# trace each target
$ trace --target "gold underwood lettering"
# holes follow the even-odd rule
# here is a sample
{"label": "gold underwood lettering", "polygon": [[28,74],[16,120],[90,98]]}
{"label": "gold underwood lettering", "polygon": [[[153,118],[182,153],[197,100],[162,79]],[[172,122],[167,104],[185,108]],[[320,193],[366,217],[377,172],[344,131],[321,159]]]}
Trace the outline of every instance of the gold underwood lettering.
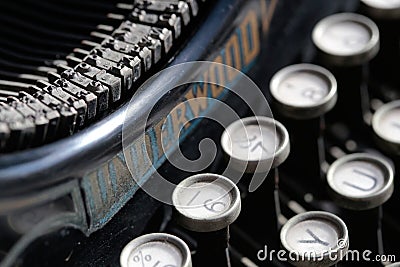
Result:
{"label": "gold underwood lettering", "polygon": [[278,0],[271,0],[271,1],[268,7],[267,6],[266,0],[260,0],[261,12],[262,23],[262,27],[263,33],[267,33],[269,30],[270,25]]}
{"label": "gold underwood lettering", "polygon": [[[102,172],[102,170],[99,170],[96,172],[91,173],[87,180],[90,182],[86,183],[90,185],[90,189],[89,189],[92,193],[93,199],[92,204],[95,206],[93,207],[95,210],[101,208],[101,203],[103,203],[103,202],[101,198],[101,189],[99,183],[99,179]],[[85,192],[87,190],[86,188]]]}
{"label": "gold underwood lettering", "polygon": [[[225,61],[227,65],[237,69],[240,70],[242,67],[241,57],[240,54],[240,48],[238,36],[235,34],[229,39],[226,45],[225,52]],[[233,71],[232,69],[227,69],[227,78],[228,82],[229,82],[233,81],[236,77],[238,73],[237,71]]]}
{"label": "gold underwood lettering", "polygon": [[164,134],[163,131],[163,127],[165,120],[166,119],[163,119],[159,121],[154,127],[155,140],[156,140],[158,152],[158,158],[160,158],[163,156],[164,152],[162,144],[162,135]]}
{"label": "gold underwood lettering", "polygon": [[195,118],[199,116],[201,112],[202,111],[207,109],[207,105],[208,103],[206,98],[207,96],[207,90],[204,90],[206,89],[200,87],[198,83],[194,84],[192,89],[187,92],[186,96],[185,96],[187,100],[192,100],[188,102],[191,110]]}
{"label": "gold underwood lettering", "polygon": [[[214,64],[210,67],[209,72],[209,74],[211,86],[211,93],[213,98],[217,98],[222,92],[224,90],[224,86],[226,82],[224,71],[224,66],[219,64]],[[222,63],[223,59],[221,55],[219,55],[219,56],[215,58],[214,62],[218,63]]]}
{"label": "gold underwood lettering", "polygon": [[246,66],[252,62],[255,57],[259,54],[260,48],[260,39],[259,35],[258,26],[257,15],[255,11],[250,11],[245,18],[243,22],[240,27],[241,31],[241,38],[242,42],[243,50],[244,65]]}
{"label": "gold underwood lettering", "polygon": [[189,125],[190,124],[187,124],[188,121],[186,117],[186,106],[184,103],[180,103],[179,105],[174,108],[174,110],[170,113],[173,124],[173,126],[175,138],[176,139],[180,138],[179,137],[180,130],[182,126],[185,126],[186,129]]}
{"label": "gold underwood lettering", "polygon": [[[173,125],[170,124],[172,120],[171,116],[167,116],[169,117],[164,118],[157,123],[154,127],[154,131],[158,153],[158,158],[160,158],[175,144],[174,142],[175,138],[173,130]],[[153,153],[155,153],[154,150]]]}
{"label": "gold underwood lettering", "polygon": [[106,190],[101,193],[105,196],[103,196],[103,202],[108,205],[110,202],[110,200],[114,194],[111,181],[111,177],[108,166],[114,163],[112,162],[116,159],[114,159],[110,161],[108,165],[106,165],[102,166],[103,173],[102,180],[103,178],[104,187],[102,187],[102,190]]}
{"label": "gold underwood lettering", "polygon": [[138,139],[132,144],[131,151],[134,167],[136,178],[143,176],[151,166],[151,161],[150,163],[149,159],[152,160],[152,152],[149,137],[146,133],[145,138],[142,137]]}
{"label": "gold underwood lettering", "polygon": [[[123,185],[132,184],[131,175],[128,169],[124,159],[119,156],[116,156],[112,161],[109,166],[110,176],[111,177],[113,178],[115,183],[117,184],[112,187],[113,189],[114,187],[115,186],[119,186]],[[114,192],[114,195],[117,195],[118,191],[117,189],[117,192]],[[110,173],[113,172],[115,173]]]}

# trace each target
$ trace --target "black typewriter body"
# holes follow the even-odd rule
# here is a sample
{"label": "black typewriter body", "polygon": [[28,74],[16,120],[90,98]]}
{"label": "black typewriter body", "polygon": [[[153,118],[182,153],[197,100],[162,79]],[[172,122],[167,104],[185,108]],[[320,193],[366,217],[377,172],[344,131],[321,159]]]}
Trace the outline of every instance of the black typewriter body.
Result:
{"label": "black typewriter body", "polygon": [[[181,33],[178,37],[178,28],[164,22],[136,21],[131,11],[159,12],[142,6],[140,1],[59,1],[17,1],[0,3],[0,33],[6,37],[0,41],[0,108],[4,109],[16,98],[21,98],[20,90],[37,97],[37,89],[52,83],[70,69],[85,62],[100,68],[86,58],[110,36],[126,21],[170,30],[172,45],[168,52],[162,50],[159,61],[155,62],[156,49],[152,50],[153,64],[146,70],[146,64],[140,53],[141,74],[129,90],[123,87],[128,82],[123,74],[118,75],[109,68],[103,73],[111,73],[120,81],[121,91],[119,100],[112,101],[116,93],[109,87],[108,106],[101,111],[100,94],[97,90],[97,114],[79,121],[79,108],[74,129],[34,143],[34,137],[22,134],[1,144],[0,165],[0,266],[120,266],[120,255],[125,245],[138,236],[150,233],[169,233],[183,239],[195,256],[199,237],[175,224],[173,207],[155,200],[138,186],[152,180],[156,171],[175,184],[194,174],[174,167],[159,150],[160,121],[165,119],[172,109],[184,101],[202,94],[228,104],[242,118],[255,115],[238,96],[219,87],[204,83],[176,87],[175,80],[193,73],[217,82],[228,77],[215,69],[186,70],[173,79],[168,72],[155,74],[161,70],[187,62],[208,61],[226,64],[246,74],[260,88],[270,104],[273,116],[287,127],[291,142],[305,154],[292,154],[279,168],[279,200],[282,217],[288,219],[302,212],[320,210],[339,215],[349,228],[350,249],[370,249],[372,254],[391,255],[390,262],[400,261],[398,240],[400,236],[398,174],[394,171],[394,193],[384,205],[371,211],[349,211],[336,204],[328,194],[326,183],[308,173],[307,164],[315,165],[317,151],[307,148],[308,141],[316,138],[308,133],[307,122],[287,120],[277,110],[270,92],[270,81],[277,71],[290,64],[309,63],[319,64],[318,52],[311,38],[316,23],[329,15],[342,12],[362,12],[359,1],[283,0],[256,0],[180,1],[187,4],[190,21],[185,24],[186,17],[175,10],[166,12],[181,19]],[[275,254],[269,259],[260,259],[259,254],[266,247],[277,251],[282,248],[276,222],[274,195],[274,170],[271,170],[263,184],[254,192],[247,191],[249,181],[246,174],[238,184],[241,193],[242,209],[238,218],[230,227],[229,266],[291,266]],[[394,169],[400,168],[400,156],[377,145],[371,124],[352,118],[353,105],[348,102],[324,116],[324,153],[328,164],[347,154],[368,152],[386,159]],[[199,173],[223,173],[227,162],[221,143],[222,127],[209,119],[193,118],[180,134],[173,133],[169,154],[174,154],[179,147],[185,157],[194,160],[200,156],[199,142],[207,138],[213,140],[217,149],[214,161]],[[377,105],[400,99],[397,65],[387,64],[380,56],[363,79],[369,93],[368,111],[371,117]],[[123,149],[123,132],[126,125],[132,127],[129,149],[134,152],[133,162],[138,180],[134,180],[126,162]],[[399,53],[399,18],[381,23],[390,34],[397,32],[397,58]],[[336,266],[384,266],[378,261],[340,261]],[[192,266],[220,266],[211,257]],[[381,52],[396,47],[390,41],[381,40]],[[204,104],[202,114],[218,113],[217,109]],[[147,135],[141,139],[140,129],[134,123],[144,122]],[[160,94],[164,95],[155,108],[147,103]],[[161,41],[163,49],[168,44],[159,33],[152,40]],[[145,162],[143,155],[146,151],[152,155],[152,162]],[[173,130],[180,121],[176,116],[170,125]],[[125,116],[128,109],[135,116],[129,120]],[[0,123],[8,120],[7,115],[0,114]],[[240,81],[232,79],[230,86],[241,85]],[[30,41],[34,54],[28,58]],[[344,90],[338,81],[338,95]],[[290,129],[300,129],[297,135]],[[253,99],[252,105],[257,106],[257,99]],[[375,212],[380,219],[375,223]],[[37,80],[46,80],[41,85]]]}

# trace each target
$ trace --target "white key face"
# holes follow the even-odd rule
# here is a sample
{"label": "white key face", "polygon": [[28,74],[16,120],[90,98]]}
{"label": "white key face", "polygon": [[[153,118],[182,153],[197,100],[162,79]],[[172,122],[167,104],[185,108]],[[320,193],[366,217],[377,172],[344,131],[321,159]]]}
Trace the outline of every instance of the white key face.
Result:
{"label": "white key face", "polygon": [[372,7],[382,9],[391,9],[400,8],[400,0],[362,0],[364,3]]}
{"label": "white key face", "polygon": [[337,247],[339,238],[336,229],[329,223],[327,221],[314,219],[316,220],[308,219],[310,220],[303,221],[294,225],[288,230],[286,238],[287,243],[291,248],[294,251],[298,253],[308,253],[312,252],[318,254],[324,253]]}
{"label": "white key face", "polygon": [[347,56],[356,54],[362,51],[366,46],[369,42],[371,38],[371,31],[367,27],[362,24],[352,21],[342,21],[330,25],[326,28],[324,33],[320,37],[320,42],[321,48],[326,52],[335,55]]}
{"label": "white key face", "polygon": [[241,160],[246,161],[257,161],[272,158],[275,150],[278,146],[280,142],[279,138],[277,134],[275,134],[275,130],[272,126],[268,127],[263,125],[245,125],[245,128],[241,127],[230,133],[228,144],[226,152]]}
{"label": "white key face", "polygon": [[393,142],[400,143],[400,107],[398,107],[387,111],[386,113],[381,116],[380,121],[378,125],[379,134],[388,140]]}
{"label": "white key face", "polygon": [[232,203],[232,199],[228,189],[223,185],[220,184],[216,181],[211,183],[205,182],[198,182],[189,186],[185,188],[180,188],[178,198],[178,207],[180,212],[186,214],[184,215],[191,218],[202,219],[208,219],[222,214],[226,212],[230,207]]}
{"label": "white key face", "polygon": [[128,267],[181,267],[183,262],[181,253],[179,249],[173,245],[165,242],[153,241],[141,245],[133,250],[130,254],[128,258]]}
{"label": "white key face", "polygon": [[375,164],[363,161],[352,161],[344,164],[338,167],[333,175],[333,183],[337,192],[343,195],[353,197],[366,197],[382,189],[385,185],[385,181],[384,172]]}
{"label": "white key face", "polygon": [[308,71],[296,71],[298,72],[293,72],[287,75],[283,81],[279,85],[275,97],[282,103],[296,107],[302,107],[313,106],[321,102],[329,93],[329,89],[330,87],[326,80],[319,75]]}

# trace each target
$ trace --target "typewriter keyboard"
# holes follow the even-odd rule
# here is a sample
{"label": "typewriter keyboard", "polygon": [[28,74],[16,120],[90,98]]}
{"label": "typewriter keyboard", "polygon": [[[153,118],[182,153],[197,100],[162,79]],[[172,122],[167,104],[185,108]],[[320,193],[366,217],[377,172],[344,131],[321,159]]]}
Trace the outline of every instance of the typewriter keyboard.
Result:
{"label": "typewriter keyboard", "polygon": [[[175,245],[175,239],[170,240],[161,233],[153,234],[158,238],[164,238],[169,247],[160,252],[146,235],[139,237],[127,245],[121,255],[121,266],[249,266],[400,266],[398,240],[400,236],[399,213],[399,177],[395,170],[400,168],[400,157],[399,42],[400,30],[399,25],[400,1],[375,1],[363,0],[356,13],[338,13],[325,17],[315,25],[311,37],[315,50],[313,56],[282,68],[273,75],[268,86],[274,118],[249,116],[234,122],[220,134],[220,151],[222,155],[210,170],[184,179],[173,194],[174,208],[163,217],[167,222],[159,230],[183,239],[193,254],[179,252],[179,265],[174,250],[187,251],[187,246]],[[237,185],[225,185],[228,181],[222,174],[228,160],[232,160],[234,169],[246,171]],[[263,184],[255,191],[251,193],[251,178],[255,173],[267,176]]]}

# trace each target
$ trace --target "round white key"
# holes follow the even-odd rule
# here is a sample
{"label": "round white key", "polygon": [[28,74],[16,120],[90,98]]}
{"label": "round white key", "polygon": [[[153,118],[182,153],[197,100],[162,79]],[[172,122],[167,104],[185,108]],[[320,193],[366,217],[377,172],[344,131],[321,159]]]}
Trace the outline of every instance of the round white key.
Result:
{"label": "round white key", "polygon": [[379,32],[378,28],[374,22],[366,17],[361,15],[350,13],[341,13],[333,15],[327,17],[318,22],[313,31],[312,36],[313,41],[326,61],[331,64],[336,65],[358,65],[367,62],[375,56],[379,50]]}
{"label": "round white key", "polygon": [[394,172],[389,163],[382,159],[373,155],[361,153],[344,156],[333,163],[330,167],[327,174],[327,180],[331,195],[338,204],[346,208],[356,210],[364,210],[373,208],[381,205],[391,197],[394,187],[393,183],[394,179]]}
{"label": "round white key", "polygon": [[271,118],[258,116],[260,117],[249,117],[234,122],[226,128],[221,137],[221,144],[225,154],[232,160],[232,166],[238,171],[245,171],[249,173],[260,172],[268,172],[271,167],[276,167],[286,160],[290,151],[289,135],[285,127],[277,121]]}
{"label": "round white key", "polygon": [[308,119],[318,117],[332,109],[336,103],[337,99],[337,82],[333,75],[326,69],[316,65],[308,64],[297,64],[283,68],[274,75],[270,83],[270,90],[275,102],[276,106],[281,113],[286,116],[297,119]]}
{"label": "round white key", "polygon": [[338,217],[330,213],[317,211],[315,212],[308,212],[297,215],[290,219],[282,228],[280,237],[283,248],[293,256],[289,259],[292,264],[296,266],[330,266],[341,260],[346,254],[349,246],[348,231],[344,222]]}
{"label": "round white key", "polygon": [[239,190],[233,182],[223,176],[215,174],[199,174],[190,177],[182,181],[173,192],[172,199],[176,212],[177,221],[184,227],[190,230],[198,232],[208,232],[220,230],[228,226],[237,219],[240,213],[241,203]]}
{"label": "round white key", "polygon": [[400,100],[397,100],[384,105],[376,111],[373,117],[372,122],[372,126],[377,139],[379,145],[386,150],[395,154],[400,155]]}
{"label": "round white key", "polygon": [[377,18],[388,19],[396,19],[400,18],[400,0],[361,0],[362,6],[367,12],[370,16]]}
{"label": "round white key", "polygon": [[125,246],[120,256],[120,261],[121,267],[147,267],[158,266],[181,267],[191,267],[192,265],[190,252],[188,247],[182,240],[175,236],[162,233],[155,233],[153,234],[143,235],[133,240]]}

